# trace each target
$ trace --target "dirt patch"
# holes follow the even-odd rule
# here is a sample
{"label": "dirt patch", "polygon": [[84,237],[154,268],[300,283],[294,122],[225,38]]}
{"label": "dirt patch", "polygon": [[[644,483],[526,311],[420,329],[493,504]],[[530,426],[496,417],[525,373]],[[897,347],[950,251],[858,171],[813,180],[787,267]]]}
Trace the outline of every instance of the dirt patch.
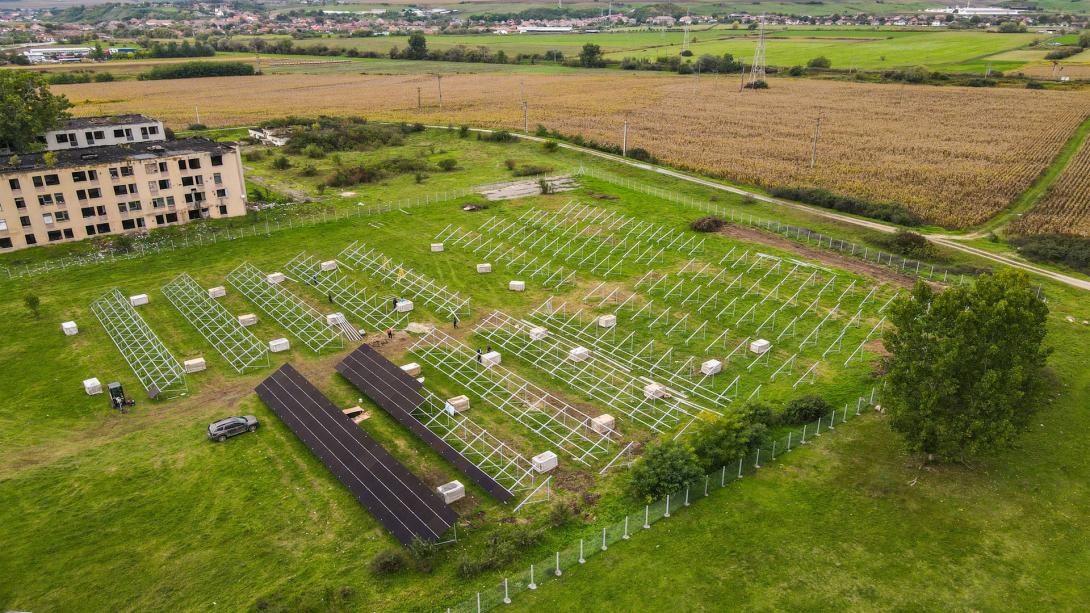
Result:
{"label": "dirt patch", "polygon": [[541,177],[477,187],[477,191],[489,201],[493,201],[513,199],[539,195],[542,193],[540,182],[544,180],[548,183],[551,193],[556,193],[574,190],[580,186],[568,175],[556,177]]}
{"label": "dirt patch", "polygon": [[838,254],[817,248],[808,246],[778,235],[772,234],[756,229],[734,224],[728,224],[717,233],[730,238],[759,243],[785,250],[824,264],[874,278],[901,287],[909,288],[915,285],[916,278],[885,267],[865,262],[853,257]]}

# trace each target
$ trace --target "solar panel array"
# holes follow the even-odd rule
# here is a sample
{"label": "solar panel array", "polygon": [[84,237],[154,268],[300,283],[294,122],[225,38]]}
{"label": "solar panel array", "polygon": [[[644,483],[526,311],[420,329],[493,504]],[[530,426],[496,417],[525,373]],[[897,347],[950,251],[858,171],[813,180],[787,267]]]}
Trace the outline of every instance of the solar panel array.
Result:
{"label": "solar panel array", "polygon": [[268,348],[218,302],[210,297],[207,292],[187,274],[183,273],[162,287],[161,291],[175,307],[228,362],[237,371],[241,373],[248,369],[269,367]]}
{"label": "solar panel array", "polygon": [[104,327],[113,342],[152,398],[162,395],[168,398],[187,392],[186,378],[182,366],[120,291],[115,288],[91,303],[91,309]]}
{"label": "solar panel array", "polygon": [[446,441],[430,430],[412,415],[425,400],[421,393],[422,384],[369,346],[363,344],[336,366],[337,371],[384,410],[425,442],[500,502],[506,502],[514,495],[511,491],[463,455]]}
{"label": "solar panel array", "polygon": [[429,542],[438,541],[457,519],[457,515],[433,492],[350,419],[293,367],[286,364],[256,387],[257,394],[398,541],[407,546],[417,539]]}
{"label": "solar panel array", "polygon": [[264,312],[310,348],[317,353],[327,348],[342,348],[343,344],[339,329],[329,324],[319,312],[291,292],[277,284],[270,283],[263,272],[245,261],[225,276],[228,283],[256,305]]}

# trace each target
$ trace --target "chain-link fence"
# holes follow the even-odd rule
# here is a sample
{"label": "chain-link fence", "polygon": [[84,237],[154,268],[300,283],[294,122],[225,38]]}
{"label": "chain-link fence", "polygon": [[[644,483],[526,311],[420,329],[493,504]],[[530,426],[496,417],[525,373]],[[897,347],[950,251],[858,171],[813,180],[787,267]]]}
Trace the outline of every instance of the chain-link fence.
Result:
{"label": "chain-link fence", "polygon": [[742,224],[780,234],[788,238],[864,260],[869,263],[891,268],[903,273],[945,283],[963,284],[966,280],[964,273],[894,254],[868,246],[832,237],[809,229],[759,217],[750,213],[637,182],[591,168],[580,168],[579,173],[629,189],[690,207],[735,223]]}
{"label": "chain-link fence", "polygon": [[445,609],[451,613],[480,613],[508,603],[528,590],[535,590],[562,579],[566,571],[588,561],[595,556],[606,555],[618,544],[635,537],[655,524],[684,511],[686,507],[698,503],[713,492],[754,473],[801,446],[811,444],[814,440],[834,432],[843,424],[862,414],[864,410],[876,404],[876,389],[867,396],[858,398],[854,405],[847,404],[813,422],[791,429],[730,464],[710,473],[664,498],[636,509],[620,519],[595,528],[578,540],[523,569],[517,570],[501,582],[483,589],[465,601]]}

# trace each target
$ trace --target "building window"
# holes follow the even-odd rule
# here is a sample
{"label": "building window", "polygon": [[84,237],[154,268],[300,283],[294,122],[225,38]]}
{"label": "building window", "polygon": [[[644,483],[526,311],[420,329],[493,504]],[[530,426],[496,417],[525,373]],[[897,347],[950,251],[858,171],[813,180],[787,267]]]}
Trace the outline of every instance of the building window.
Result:
{"label": "building window", "polygon": [[158,172],[158,164],[153,162],[151,163],[145,163],[145,172],[148,174],[153,174]]}
{"label": "building window", "polygon": [[221,205],[218,207],[220,215],[225,216],[228,214],[228,207],[225,205]]}
{"label": "building window", "polygon": [[116,179],[120,177],[120,170],[117,168],[111,168],[110,167],[109,172],[111,178]]}
{"label": "building window", "polygon": [[211,166],[219,166],[223,165],[223,156],[219,154],[211,156]]}
{"label": "building window", "polygon": [[7,231],[8,229],[6,220],[0,219],[0,231]]}
{"label": "building window", "polygon": [[31,221],[29,216],[20,216],[20,222],[22,227],[27,228],[31,227]]}
{"label": "building window", "polygon": [[27,246],[32,246],[38,243],[34,234],[27,234],[23,236]]}
{"label": "building window", "polygon": [[179,159],[177,162],[180,170],[186,170],[187,168],[187,160],[185,159]]}
{"label": "building window", "polygon": [[169,179],[162,179],[158,181],[158,188],[161,189],[169,189],[171,184]]}
{"label": "building window", "polygon": [[168,166],[166,162],[159,162],[158,164],[158,168],[159,172],[167,172],[168,168]]}
{"label": "building window", "polygon": [[113,134],[114,138],[123,138],[125,134],[125,133],[124,129],[117,128],[119,129],[113,129]]}
{"label": "building window", "polygon": [[56,222],[64,222],[69,221],[70,217],[68,211],[58,211],[53,214]]}
{"label": "building window", "polygon": [[54,223],[53,216],[51,213],[46,213],[42,215],[43,222],[47,225],[51,225]]}
{"label": "building window", "polygon": [[81,210],[81,214],[83,218],[90,218],[95,216],[95,207],[82,207]]}
{"label": "building window", "polygon": [[97,224],[96,229],[99,234],[112,232],[111,231],[110,223],[106,222],[104,223]]}
{"label": "building window", "polygon": [[201,167],[200,158],[190,158],[189,161],[189,169],[200,169]]}
{"label": "building window", "polygon": [[14,191],[16,190],[20,190],[21,188],[20,182],[18,178],[12,178],[8,180],[10,189]]}
{"label": "building window", "polygon": [[55,204],[59,206],[63,206],[66,204],[65,199],[63,193],[55,193],[53,195]]}
{"label": "building window", "polygon": [[219,188],[221,189],[217,189],[215,193],[217,197],[218,197],[222,198],[227,197],[227,190],[224,188]]}
{"label": "building window", "polygon": [[0,238],[0,248],[7,249],[12,248],[13,244],[11,239],[7,237],[2,237],[4,238]]}
{"label": "building window", "polygon": [[213,182],[216,184],[222,184],[222,177],[221,173],[217,173],[219,172],[213,174]]}
{"label": "building window", "polygon": [[122,221],[122,225],[123,229],[128,230],[145,227],[144,218],[138,218],[136,219],[127,219]]}
{"label": "building window", "polygon": [[151,126],[147,128],[148,133],[152,135],[158,135],[159,131],[159,130],[158,126]]}
{"label": "building window", "polygon": [[47,237],[49,241],[56,241],[61,240],[63,235],[60,230],[52,230],[47,232]]}
{"label": "building window", "polygon": [[53,204],[53,198],[51,194],[43,194],[38,196],[38,201],[40,206],[49,206]]}
{"label": "building window", "polygon": [[85,234],[88,236],[92,236],[96,234],[95,227],[94,225],[90,224],[85,226]]}
{"label": "building window", "polygon": [[33,185],[36,187],[42,187],[46,185],[57,185],[60,183],[59,176],[55,174],[46,175],[36,176],[32,178]]}
{"label": "building window", "polygon": [[128,192],[128,187],[125,185],[116,185],[113,187],[114,195],[126,195]]}
{"label": "building window", "polygon": [[142,205],[140,201],[130,201],[128,204],[128,209],[130,212],[135,211],[139,211],[142,209]]}
{"label": "building window", "polygon": [[68,134],[64,133],[61,133],[56,135],[56,139],[57,143],[63,143],[67,144],[68,142]]}
{"label": "building window", "polygon": [[26,207],[25,201],[22,197],[18,197],[13,200],[17,209],[25,209]]}

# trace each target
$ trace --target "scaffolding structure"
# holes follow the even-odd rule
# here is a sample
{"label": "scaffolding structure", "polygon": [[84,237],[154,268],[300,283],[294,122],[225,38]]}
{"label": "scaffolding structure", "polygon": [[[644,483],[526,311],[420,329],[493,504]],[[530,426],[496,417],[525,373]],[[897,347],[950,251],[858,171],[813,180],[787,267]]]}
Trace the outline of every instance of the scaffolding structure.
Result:
{"label": "scaffolding structure", "polygon": [[434,311],[452,316],[466,317],[470,316],[470,299],[437,284],[434,280],[411,269],[372,248],[366,246],[358,241],[354,241],[339,254],[339,259],[361,268],[367,273],[378,278],[403,292],[407,297],[424,303]]}
{"label": "scaffolding structure", "polygon": [[91,303],[90,307],[119,351],[151,398],[172,398],[188,392],[184,370],[178,361],[120,291],[114,288]]}
{"label": "scaffolding structure", "polygon": [[669,251],[691,256],[704,253],[705,239],[695,234],[669,228],[650,222],[641,221],[636,218],[622,215],[614,211],[572,202],[570,202],[556,213],[566,218],[572,223],[601,226],[610,232],[644,245],[657,245],[663,251]]}
{"label": "scaffolding structure", "polygon": [[302,252],[285,265],[286,272],[299,282],[313,288],[327,297],[329,301],[374,330],[400,329],[405,327],[409,313],[398,313],[393,304],[394,297],[369,296],[367,290],[337,270],[322,271],[320,262],[317,258]]}
{"label": "scaffolding structure", "polygon": [[591,417],[559,398],[500,366],[481,364],[473,351],[466,345],[436,328],[419,339],[410,349],[422,362],[439,371],[469,393],[508,416],[579,462],[587,465],[607,455],[616,432],[598,433],[591,428]]}
{"label": "scaffolding structure", "polygon": [[434,240],[464,248],[479,256],[481,261],[502,265],[517,277],[524,276],[539,280],[545,289],[558,290],[575,284],[575,270],[570,271],[548,258],[533,255],[494,237],[486,238],[483,233],[448,224],[448,226],[435,236]]}
{"label": "scaffolding structure", "polygon": [[320,354],[325,349],[339,349],[343,347],[343,340],[338,328],[329,323],[322,314],[285,288],[278,284],[270,283],[265,273],[247,262],[244,262],[226,275],[227,282],[266,314],[313,351]]}
{"label": "scaffolding structure", "polygon": [[218,302],[209,296],[208,292],[185,272],[160,288],[162,292],[171,303],[239,374],[250,369],[264,368],[269,366],[268,348]]}
{"label": "scaffolding structure", "polygon": [[477,326],[475,332],[493,344],[544,371],[559,381],[564,381],[586,396],[613,410],[618,410],[633,421],[655,432],[671,430],[685,419],[697,414],[703,409],[679,395],[659,398],[650,398],[643,392],[648,382],[635,376],[631,372],[608,357],[592,354],[578,361],[572,359],[572,352],[579,347],[576,343],[555,334],[549,334],[541,338],[534,338],[531,332],[534,326],[496,310]]}

